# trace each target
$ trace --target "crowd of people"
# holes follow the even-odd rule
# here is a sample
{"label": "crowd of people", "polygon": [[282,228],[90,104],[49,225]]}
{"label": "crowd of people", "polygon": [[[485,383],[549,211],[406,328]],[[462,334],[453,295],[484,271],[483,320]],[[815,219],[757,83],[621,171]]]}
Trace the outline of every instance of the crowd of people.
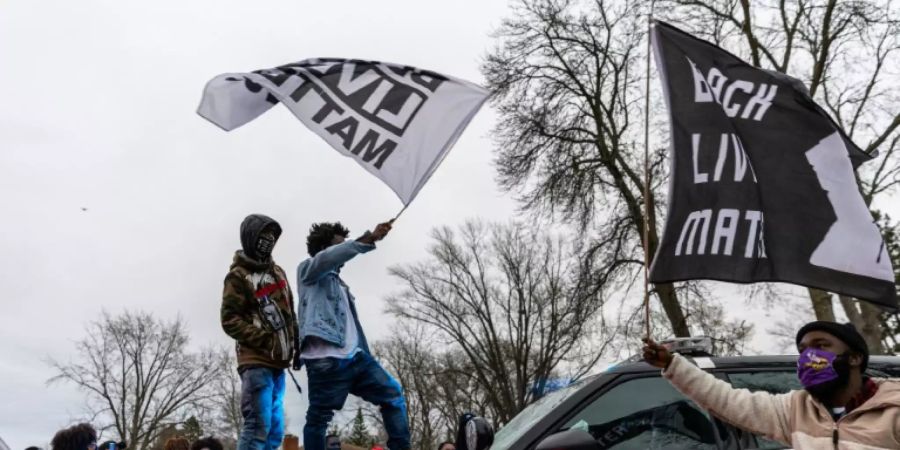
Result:
{"label": "crowd of people", "polygon": [[[58,431],[53,437],[50,443],[52,450],[126,450],[128,447],[126,442],[108,440],[103,442],[98,442],[98,434],[95,428],[89,423],[80,423]],[[205,437],[191,442],[184,437],[176,436],[166,440],[163,450],[224,450],[222,442],[214,437]],[[35,446],[24,449],[27,450],[43,450]]]}
{"label": "crowd of people", "polygon": [[[127,450],[127,443],[109,440],[98,444],[98,434],[95,428],[89,423],[80,423],[58,431],[54,436],[51,442],[51,450]],[[219,439],[209,436],[191,442],[183,437],[175,436],[166,440],[163,450],[224,450],[223,444]],[[342,444],[340,436],[333,434],[328,434],[325,440],[325,450],[341,450]],[[437,450],[456,450],[456,445],[448,440],[438,445]],[[372,446],[371,450],[384,450],[378,444]],[[24,450],[43,450],[39,447],[33,446]]]}

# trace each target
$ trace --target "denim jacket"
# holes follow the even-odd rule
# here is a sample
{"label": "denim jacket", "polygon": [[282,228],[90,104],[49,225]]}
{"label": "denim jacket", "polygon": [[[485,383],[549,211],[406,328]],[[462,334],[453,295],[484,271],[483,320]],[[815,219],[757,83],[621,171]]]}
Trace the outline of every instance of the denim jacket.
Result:
{"label": "denim jacket", "polygon": [[360,348],[367,352],[369,351],[356,311],[354,298],[347,288],[350,310],[348,311],[342,306],[340,289],[347,287],[338,275],[342,265],[357,255],[375,249],[374,245],[348,240],[343,243],[331,246],[319,252],[314,256],[300,263],[297,270],[299,298],[297,313],[300,340],[301,344],[305,338],[312,336],[322,339],[339,347],[343,347],[345,343],[347,314],[351,314],[357,328]]}

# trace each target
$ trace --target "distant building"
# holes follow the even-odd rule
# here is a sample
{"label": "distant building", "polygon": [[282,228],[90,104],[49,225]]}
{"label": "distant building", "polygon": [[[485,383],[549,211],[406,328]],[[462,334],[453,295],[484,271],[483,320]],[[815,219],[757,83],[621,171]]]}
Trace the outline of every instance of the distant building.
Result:
{"label": "distant building", "polygon": [[299,437],[291,434],[286,434],[283,439],[282,450],[300,450],[301,448],[299,445]]}

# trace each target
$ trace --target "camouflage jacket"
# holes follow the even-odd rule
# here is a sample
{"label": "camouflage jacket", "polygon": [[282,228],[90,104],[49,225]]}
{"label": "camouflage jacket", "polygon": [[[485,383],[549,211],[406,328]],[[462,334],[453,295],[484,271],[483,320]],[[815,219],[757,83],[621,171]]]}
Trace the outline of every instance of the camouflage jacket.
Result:
{"label": "camouflage jacket", "polygon": [[[224,280],[224,289],[221,310],[221,321],[224,331],[235,340],[239,368],[254,366],[278,368],[290,368],[294,352],[298,349],[298,328],[292,294],[283,270],[273,262],[261,263],[249,258],[241,251],[237,251],[229,271]],[[275,307],[264,308],[268,301]],[[279,322],[280,329],[274,330]]]}

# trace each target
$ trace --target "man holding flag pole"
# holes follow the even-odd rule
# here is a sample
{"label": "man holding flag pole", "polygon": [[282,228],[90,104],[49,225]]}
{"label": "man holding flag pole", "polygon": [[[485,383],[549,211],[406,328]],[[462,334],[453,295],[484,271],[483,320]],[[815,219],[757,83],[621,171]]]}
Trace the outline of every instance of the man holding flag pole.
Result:
{"label": "man holding flag pole", "polygon": [[373,232],[367,232],[355,240],[346,240],[350,232],[340,223],[316,223],[311,227],[307,240],[307,249],[310,257],[298,266],[297,279],[299,294],[298,316],[302,347],[294,363],[295,370],[306,365],[309,383],[309,403],[303,435],[305,448],[311,450],[324,450],[326,432],[335,412],[343,408],[348,394],[353,394],[379,407],[385,428],[389,436],[388,447],[392,450],[406,450],[411,447],[406,405],[400,384],[372,357],[357,311],[355,299],[346,283],[340,277],[340,268],[355,257],[376,249],[375,243],[383,239],[390,232],[393,221],[377,224]]}
{"label": "man holding flag pole", "polygon": [[[651,35],[671,119],[671,181],[666,228],[650,269],[650,282],[710,279],[739,282],[784,281],[850,295],[894,310],[898,306],[894,274],[882,237],[859,193],[853,169],[874,156],[861,151],[810,97],[799,81],[753,67],[726,51],[663,22],[655,22]],[[900,449],[900,382],[866,376],[870,349],[853,325],[819,321],[806,324],[795,335],[799,356],[796,373],[804,389],[777,395],[734,388],[645,336],[642,357],[691,400],[731,424],[799,449]]]}

